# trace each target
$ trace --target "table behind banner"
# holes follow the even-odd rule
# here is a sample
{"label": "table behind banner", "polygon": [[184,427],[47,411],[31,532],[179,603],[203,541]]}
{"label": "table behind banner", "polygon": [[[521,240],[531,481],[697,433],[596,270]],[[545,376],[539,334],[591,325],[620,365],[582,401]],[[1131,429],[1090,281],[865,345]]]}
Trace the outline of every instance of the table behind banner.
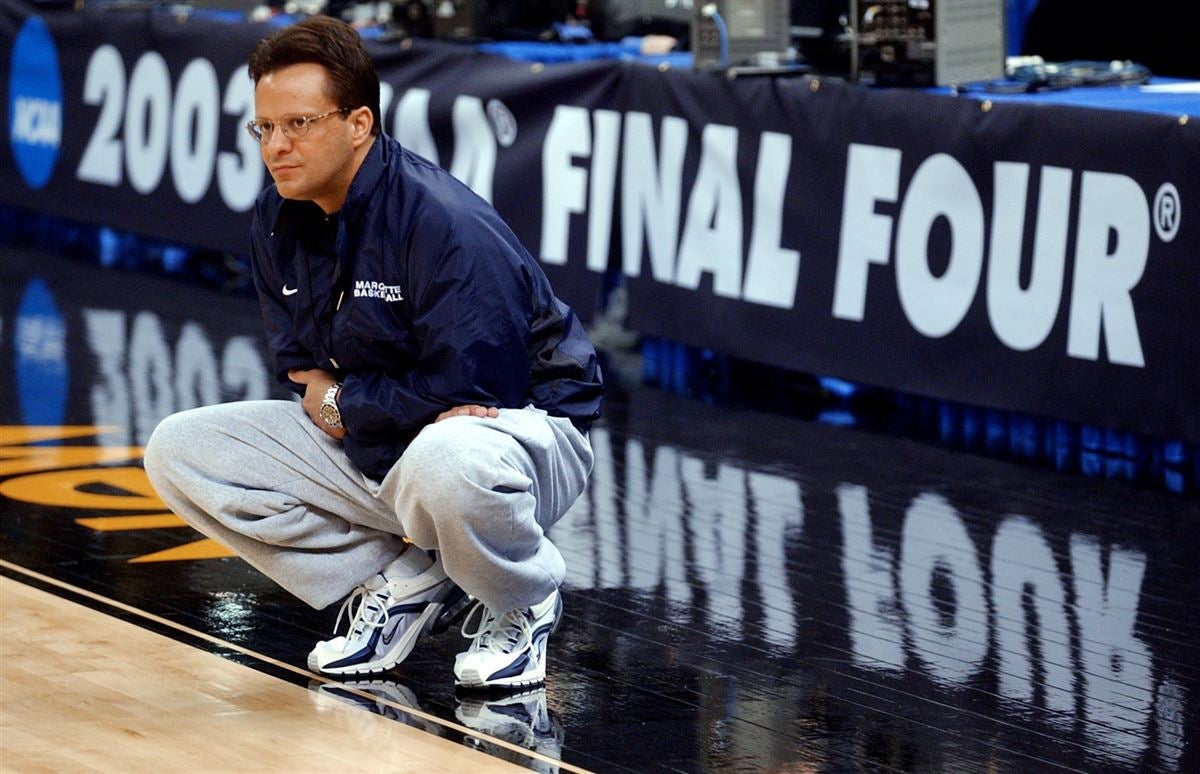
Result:
{"label": "table behind banner", "polygon": [[[1155,94],[1157,114],[872,89],[816,77],[727,79],[722,75],[608,59],[544,66],[445,43],[368,40],[381,77],[383,127],[411,149],[444,166],[497,208],[544,267],[561,296],[588,315],[612,278],[622,278],[629,295],[629,325],[642,333],[761,362],[935,397],[1200,443],[1200,337],[1194,291],[1200,276],[1200,136],[1195,96]],[[215,250],[244,254],[251,206],[267,180],[256,144],[241,127],[255,112],[245,56],[270,27],[146,12],[57,11],[1,0],[0,37],[12,56],[0,58],[10,139],[0,150],[0,203]]]}

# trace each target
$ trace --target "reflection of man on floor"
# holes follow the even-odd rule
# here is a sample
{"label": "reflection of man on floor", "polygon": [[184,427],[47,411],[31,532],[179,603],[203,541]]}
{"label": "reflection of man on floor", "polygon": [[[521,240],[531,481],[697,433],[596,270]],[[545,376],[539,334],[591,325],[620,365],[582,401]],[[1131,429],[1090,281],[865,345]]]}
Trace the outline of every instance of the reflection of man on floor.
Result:
{"label": "reflection of man on floor", "polygon": [[[465,736],[463,741],[493,756],[514,762],[536,771],[549,773],[559,771],[559,765],[518,754],[485,738],[494,737],[535,752],[554,760],[560,760],[566,732],[555,713],[549,709],[545,688],[540,686],[529,690],[497,692],[461,692],[455,699],[455,719],[482,737]],[[425,711],[414,692],[402,683],[387,679],[333,681],[311,681],[309,687],[314,693],[331,697],[437,736],[445,736],[450,729],[446,726],[426,720],[406,709]]]}
{"label": "reflection of man on floor", "polygon": [[575,314],[554,296],[541,269],[493,209],[458,181],[380,132],[378,78],[356,32],[341,22],[319,16],[262,40],[250,59],[257,117],[248,126],[276,183],[258,196],[252,228],[253,271],[278,376],[304,400],[243,402],[184,411],[161,422],[146,449],[146,470],[163,499],[195,528],[228,546],[302,600],[319,609],[348,595],[349,630],[313,647],[308,666],[335,675],[389,670],[409,654],[421,633],[443,629],[472,595],[480,604],[462,628],[473,641],[453,666],[457,682],[469,686],[527,686],[544,679],[547,640],[560,614],[564,559],[544,534],[581,494],[593,462],[586,429],[599,412],[602,389],[595,353]]}

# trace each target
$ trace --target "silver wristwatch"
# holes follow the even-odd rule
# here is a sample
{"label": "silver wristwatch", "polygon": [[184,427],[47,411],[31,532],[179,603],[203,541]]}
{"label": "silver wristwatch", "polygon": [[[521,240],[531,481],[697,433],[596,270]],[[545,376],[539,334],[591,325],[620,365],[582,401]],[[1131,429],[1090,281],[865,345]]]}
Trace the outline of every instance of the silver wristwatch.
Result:
{"label": "silver wristwatch", "polygon": [[319,409],[319,416],[329,427],[340,430],[343,426],[340,411],[337,404],[336,399],[341,387],[341,383],[335,383],[328,388],[325,394],[321,405]]}

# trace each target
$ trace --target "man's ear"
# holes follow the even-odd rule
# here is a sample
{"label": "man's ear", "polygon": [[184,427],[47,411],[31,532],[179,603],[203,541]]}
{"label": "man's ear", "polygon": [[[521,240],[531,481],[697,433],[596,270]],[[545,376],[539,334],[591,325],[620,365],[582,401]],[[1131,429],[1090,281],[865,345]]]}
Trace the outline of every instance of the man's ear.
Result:
{"label": "man's ear", "polygon": [[365,106],[361,106],[350,113],[349,120],[351,124],[353,144],[357,147],[366,142],[372,141],[371,130],[374,122],[374,118],[371,109]]}

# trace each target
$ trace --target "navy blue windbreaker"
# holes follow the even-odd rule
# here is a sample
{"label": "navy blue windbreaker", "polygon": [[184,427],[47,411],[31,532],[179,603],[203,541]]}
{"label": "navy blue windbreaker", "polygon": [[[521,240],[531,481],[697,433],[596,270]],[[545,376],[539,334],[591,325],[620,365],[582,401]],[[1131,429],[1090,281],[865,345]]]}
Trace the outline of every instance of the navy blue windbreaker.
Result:
{"label": "navy blue windbreaker", "polygon": [[367,475],[381,480],[420,429],[449,407],[467,404],[515,408],[531,405],[569,419],[584,431],[599,414],[604,389],[595,351],[575,313],[554,296],[543,271],[492,207],[445,171],[382,135],[377,137],[352,183],[342,209],[328,218],[313,202],[284,200],[271,185],[257,198],[252,227],[252,269],[278,378],[299,394],[304,388],[287,379],[288,370],[318,368],[332,372],[343,385],[337,402],[347,431],[343,445],[352,462]]}

